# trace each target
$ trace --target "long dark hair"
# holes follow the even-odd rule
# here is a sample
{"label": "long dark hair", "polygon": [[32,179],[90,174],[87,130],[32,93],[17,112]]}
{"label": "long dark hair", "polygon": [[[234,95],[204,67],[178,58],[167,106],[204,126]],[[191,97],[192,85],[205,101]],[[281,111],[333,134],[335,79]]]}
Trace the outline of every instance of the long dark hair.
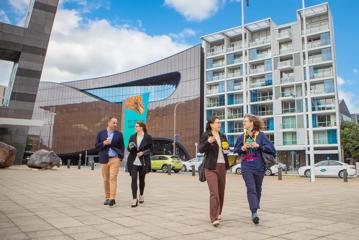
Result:
{"label": "long dark hair", "polygon": [[220,120],[219,117],[215,116],[212,116],[211,118],[207,120],[206,129],[206,131],[211,131],[212,129],[210,125],[211,124],[213,124],[217,119]]}
{"label": "long dark hair", "polygon": [[265,126],[263,119],[257,116],[249,114],[247,114],[244,117],[244,118],[248,118],[250,122],[253,122],[253,129],[257,131],[259,131],[264,130]]}
{"label": "long dark hair", "polygon": [[146,132],[147,134],[147,128],[145,123],[141,121],[137,121],[136,124],[138,124],[141,128],[142,126],[142,128],[145,134]]}

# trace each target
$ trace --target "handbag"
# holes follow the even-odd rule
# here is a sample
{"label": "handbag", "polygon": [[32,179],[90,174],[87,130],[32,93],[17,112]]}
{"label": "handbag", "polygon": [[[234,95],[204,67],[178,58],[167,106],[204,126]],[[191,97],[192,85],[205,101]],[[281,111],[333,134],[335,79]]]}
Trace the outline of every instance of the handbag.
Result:
{"label": "handbag", "polygon": [[200,165],[199,164],[198,171],[199,181],[201,182],[205,182],[206,180],[205,174],[205,170],[204,165],[205,165],[205,161],[204,159]]}
{"label": "handbag", "polygon": [[277,164],[275,156],[271,154],[264,152],[261,151],[262,157],[263,160],[266,168],[269,168],[276,164]]}

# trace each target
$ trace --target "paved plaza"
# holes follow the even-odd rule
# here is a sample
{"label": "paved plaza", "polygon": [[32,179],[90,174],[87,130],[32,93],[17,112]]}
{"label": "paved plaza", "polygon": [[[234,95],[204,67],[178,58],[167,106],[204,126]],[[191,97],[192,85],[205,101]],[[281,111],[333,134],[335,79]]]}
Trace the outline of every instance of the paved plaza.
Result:
{"label": "paved plaza", "polygon": [[309,183],[307,179],[294,176],[284,176],[283,181],[278,181],[276,177],[265,177],[260,225],[255,226],[250,221],[245,188],[241,176],[230,174],[227,178],[227,185],[222,224],[217,228],[211,226],[208,215],[208,189],[206,183],[201,183],[189,174],[175,174],[151,173],[147,178],[144,204],[134,209],[131,208],[130,178],[127,173],[121,172],[119,176],[119,191],[117,205],[112,208],[103,205],[103,194],[102,181],[99,170],[92,171],[86,167],[80,170],[74,168],[68,169],[64,167],[54,170],[44,171],[15,166],[9,169],[0,170],[0,239],[112,239],[131,240],[164,239],[168,240],[197,239],[221,239],[225,240],[238,239],[296,239],[300,240],[323,239],[332,239],[359,240],[359,179],[355,178],[346,183],[339,179],[319,179],[314,183]]}

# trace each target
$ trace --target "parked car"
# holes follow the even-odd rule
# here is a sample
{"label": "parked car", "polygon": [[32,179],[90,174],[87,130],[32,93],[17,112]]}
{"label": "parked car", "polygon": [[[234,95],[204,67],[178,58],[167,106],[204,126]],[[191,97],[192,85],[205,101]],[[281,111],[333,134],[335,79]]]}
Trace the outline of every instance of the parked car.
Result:
{"label": "parked car", "polygon": [[[348,173],[348,176],[355,176],[356,174],[356,170],[354,165],[349,165],[345,163],[335,160],[325,160],[318,162],[315,166],[315,175],[317,176],[332,177],[338,177],[343,178],[344,176],[344,169],[346,169]],[[300,176],[310,177],[311,175],[311,167],[310,165],[308,166],[299,167],[298,172]]]}
{"label": "parked car", "polygon": [[287,165],[280,162],[278,162],[278,168],[280,166],[283,171],[286,171],[287,169]]}
{"label": "parked car", "polygon": [[166,155],[155,155],[151,157],[151,167],[153,172],[158,171],[156,170],[161,170],[164,172],[168,172],[168,167],[171,166],[172,170],[177,173],[178,172],[182,169],[183,165],[182,161],[181,160],[178,156]]}
{"label": "parked car", "polygon": [[[277,164],[275,165],[274,165],[270,168],[268,169],[267,167],[265,170],[265,175],[267,176],[274,175],[278,173],[278,164]],[[238,164],[234,165],[231,169],[231,171],[232,173],[241,174],[241,164]]]}
{"label": "parked car", "polygon": [[196,173],[198,170],[199,165],[203,162],[203,158],[199,157],[196,158],[194,158],[187,161],[184,161],[183,164],[182,171],[186,172],[188,171],[192,171],[192,166],[196,167],[195,168]]}

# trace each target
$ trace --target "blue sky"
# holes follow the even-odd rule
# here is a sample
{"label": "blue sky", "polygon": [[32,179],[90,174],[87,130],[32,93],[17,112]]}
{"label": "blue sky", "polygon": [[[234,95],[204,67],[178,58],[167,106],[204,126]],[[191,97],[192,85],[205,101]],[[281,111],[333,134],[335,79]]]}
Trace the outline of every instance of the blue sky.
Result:
{"label": "blue sky", "polygon": [[[196,44],[200,43],[200,37],[204,35],[224,29],[240,25],[241,18],[239,0],[110,0],[62,0],[55,22],[42,79],[48,81],[64,81],[115,73],[137,67],[162,58]],[[339,77],[341,95],[345,98],[350,110],[359,112],[359,98],[357,94],[359,87],[359,45],[357,41],[359,37],[359,1],[343,0],[328,0],[333,15],[335,31],[335,39],[337,62],[337,72]],[[301,0],[250,0],[250,7],[246,9],[246,22],[254,21],[265,18],[270,17],[278,24],[294,21],[296,10],[301,8]],[[28,0],[0,0],[0,21],[21,25],[26,11]],[[306,0],[306,6],[327,2],[320,0]],[[115,46],[116,50],[109,52],[105,50]],[[70,64],[68,58],[75,60]],[[151,47],[156,41],[158,46]]]}

